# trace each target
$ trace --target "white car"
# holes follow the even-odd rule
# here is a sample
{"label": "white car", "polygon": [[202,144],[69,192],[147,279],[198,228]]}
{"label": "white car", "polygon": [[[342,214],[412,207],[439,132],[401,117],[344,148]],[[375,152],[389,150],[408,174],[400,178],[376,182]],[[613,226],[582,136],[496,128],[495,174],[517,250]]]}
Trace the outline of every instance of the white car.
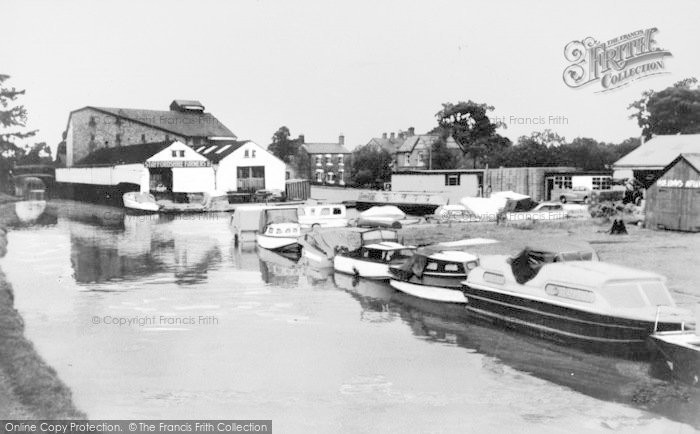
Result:
{"label": "white car", "polygon": [[506,220],[510,221],[531,220],[558,220],[567,218],[568,214],[561,203],[551,202],[544,202],[537,205],[536,207],[529,211],[521,212],[512,212],[506,213]]}

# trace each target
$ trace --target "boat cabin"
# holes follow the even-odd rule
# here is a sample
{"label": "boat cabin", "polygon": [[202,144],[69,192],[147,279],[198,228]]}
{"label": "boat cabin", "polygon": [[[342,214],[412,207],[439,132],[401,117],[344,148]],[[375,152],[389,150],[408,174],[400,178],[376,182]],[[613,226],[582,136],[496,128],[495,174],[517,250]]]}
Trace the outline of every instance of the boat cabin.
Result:
{"label": "boat cabin", "polygon": [[544,263],[535,275],[524,281],[520,282],[506,256],[497,255],[488,257],[483,257],[479,268],[470,273],[465,283],[469,287],[513,294],[551,304],[566,305],[588,311],[650,321],[654,321],[659,306],[668,307],[660,312],[667,316],[677,313],[676,305],[667,288],[663,276],[650,272],[597,261],[572,261]]}
{"label": "boat cabin", "polygon": [[479,258],[475,255],[462,251],[432,251],[428,249],[421,249],[413,254],[409,260],[399,266],[392,267],[391,271],[398,280],[424,285],[449,288],[461,288],[461,281],[465,279],[471,271],[479,265]]}
{"label": "boat cabin", "polygon": [[344,227],[348,225],[347,212],[345,205],[335,204],[328,204],[324,205],[317,205],[301,206],[299,209],[299,223],[304,227],[313,227],[317,226],[322,227]]}
{"label": "boat cabin", "polygon": [[387,241],[369,244],[364,245],[348,256],[353,256],[359,259],[375,262],[388,263],[398,263],[403,261],[412,256],[415,249],[395,242]]}

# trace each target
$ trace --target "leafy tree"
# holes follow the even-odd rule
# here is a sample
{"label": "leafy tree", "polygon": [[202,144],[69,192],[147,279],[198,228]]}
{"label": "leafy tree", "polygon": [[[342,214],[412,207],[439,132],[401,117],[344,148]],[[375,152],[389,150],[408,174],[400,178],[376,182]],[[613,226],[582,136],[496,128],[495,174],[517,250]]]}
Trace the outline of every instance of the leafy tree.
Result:
{"label": "leafy tree", "polygon": [[352,156],[351,178],[353,183],[360,186],[365,186],[376,187],[391,180],[391,173],[392,157],[390,153],[376,144],[367,144],[354,150]]}
{"label": "leafy tree", "polygon": [[461,101],[456,104],[444,103],[442,109],[436,115],[439,127],[448,135],[453,137],[460,147],[463,153],[470,155],[473,161],[473,166],[477,167],[478,163],[493,152],[494,146],[503,143],[499,140],[495,140],[497,127],[506,126],[499,122],[492,122],[488,116],[488,112],[494,110],[493,106],[477,103],[470,100],[466,102]]}
{"label": "leafy tree", "polygon": [[556,159],[553,148],[549,147],[532,136],[521,136],[516,145],[505,148],[498,154],[493,155],[491,159],[493,166],[516,167],[532,167],[551,166]]}
{"label": "leafy tree", "polygon": [[700,133],[700,91],[697,78],[686,78],[659,92],[648,90],[642,93],[642,97],[629,105],[628,110],[634,111],[629,117],[637,120],[638,125],[642,128],[642,133],[647,140],[656,134],[685,134]]}
{"label": "leafy tree", "polygon": [[14,104],[17,98],[25,94],[25,90],[19,90],[5,86],[5,82],[11,77],[0,73],[0,189],[10,191],[10,172],[12,168],[16,163],[18,158],[22,157],[25,153],[24,149],[17,145],[15,141],[25,139],[34,135],[37,131],[21,131],[26,127],[27,111],[23,105]]}
{"label": "leafy tree", "polygon": [[290,130],[285,126],[281,126],[274,134],[272,138],[272,143],[269,144],[267,149],[276,156],[287,163],[290,163],[290,157],[297,155],[300,145],[299,140],[295,139],[290,139]]}

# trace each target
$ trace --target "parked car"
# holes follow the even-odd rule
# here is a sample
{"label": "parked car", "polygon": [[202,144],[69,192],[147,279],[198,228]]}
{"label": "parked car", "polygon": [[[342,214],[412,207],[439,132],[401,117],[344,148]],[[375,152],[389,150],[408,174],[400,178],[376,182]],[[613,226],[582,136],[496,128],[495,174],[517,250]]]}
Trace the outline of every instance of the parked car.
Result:
{"label": "parked car", "polygon": [[574,187],[570,189],[556,189],[552,190],[551,196],[553,200],[558,199],[561,203],[574,202],[579,202],[588,203],[590,200],[592,191],[585,187]]}

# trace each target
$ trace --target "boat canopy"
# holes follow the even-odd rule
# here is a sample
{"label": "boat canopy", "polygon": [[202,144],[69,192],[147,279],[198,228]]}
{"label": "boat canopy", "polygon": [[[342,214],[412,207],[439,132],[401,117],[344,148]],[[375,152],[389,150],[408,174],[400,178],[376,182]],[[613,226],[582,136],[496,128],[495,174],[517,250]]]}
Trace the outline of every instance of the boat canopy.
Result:
{"label": "boat canopy", "polygon": [[264,209],[260,213],[259,231],[262,233],[269,224],[282,223],[298,223],[298,209],[295,207],[273,207]]}
{"label": "boat canopy", "polygon": [[546,242],[532,243],[521,251],[509,259],[512,271],[516,281],[520,284],[523,284],[535,277],[543,265],[556,262],[579,261],[597,261],[598,257],[596,253],[588,243],[584,243],[565,241],[552,241]]}
{"label": "boat canopy", "polygon": [[349,251],[353,251],[357,250],[364,245],[386,242],[398,242],[398,235],[396,231],[384,229],[344,228],[339,228],[335,229],[323,229],[310,233],[305,236],[305,241],[314,247],[324,252],[327,257],[332,257],[335,253],[335,249],[341,249]]}

